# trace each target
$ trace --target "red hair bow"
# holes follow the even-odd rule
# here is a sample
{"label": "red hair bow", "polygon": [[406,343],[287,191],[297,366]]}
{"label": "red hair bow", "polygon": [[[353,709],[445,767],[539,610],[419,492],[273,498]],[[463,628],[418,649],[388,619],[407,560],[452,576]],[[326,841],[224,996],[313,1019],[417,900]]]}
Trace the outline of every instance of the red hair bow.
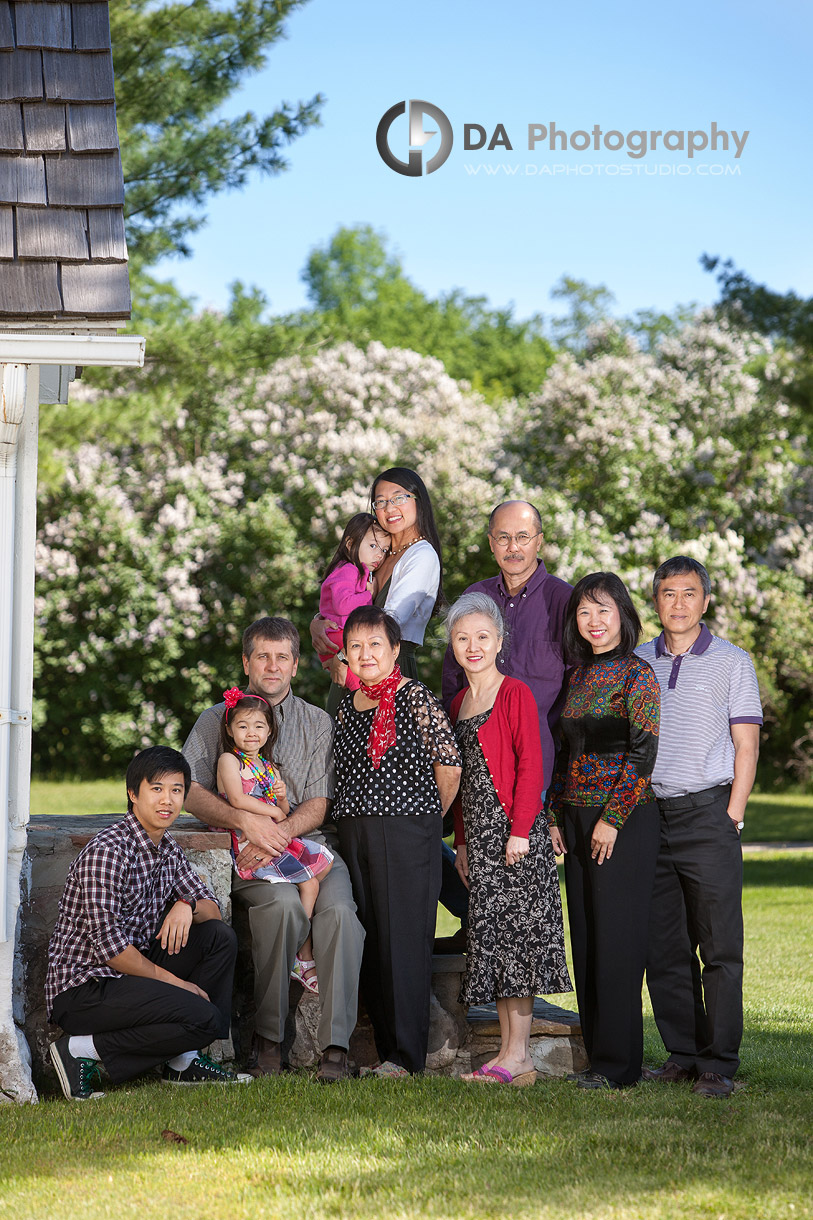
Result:
{"label": "red hair bow", "polygon": [[238,687],[233,687],[223,692],[223,698],[227,709],[230,710],[244,697],[244,693]]}

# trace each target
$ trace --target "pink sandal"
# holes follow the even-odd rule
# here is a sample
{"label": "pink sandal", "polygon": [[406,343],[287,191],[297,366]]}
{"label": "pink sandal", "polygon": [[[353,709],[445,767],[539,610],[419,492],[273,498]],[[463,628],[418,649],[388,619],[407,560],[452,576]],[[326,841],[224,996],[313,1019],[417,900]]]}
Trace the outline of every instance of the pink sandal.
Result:
{"label": "pink sandal", "polygon": [[[291,978],[300,982],[305,989],[312,994],[319,995],[318,980],[316,976],[316,965],[314,960],[307,960],[303,959],[297,954],[294,965],[291,971]],[[309,978],[308,975],[311,971],[314,973]]]}

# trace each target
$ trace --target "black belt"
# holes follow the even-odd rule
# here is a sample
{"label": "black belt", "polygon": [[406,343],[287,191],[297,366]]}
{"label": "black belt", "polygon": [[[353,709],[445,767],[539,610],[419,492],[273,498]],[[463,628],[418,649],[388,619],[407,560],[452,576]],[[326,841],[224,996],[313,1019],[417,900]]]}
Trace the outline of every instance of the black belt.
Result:
{"label": "black belt", "polygon": [[701,808],[714,803],[717,799],[730,791],[732,785],[728,783],[699,791],[678,796],[664,798],[656,797],[659,808],[664,811],[671,811],[689,808]]}

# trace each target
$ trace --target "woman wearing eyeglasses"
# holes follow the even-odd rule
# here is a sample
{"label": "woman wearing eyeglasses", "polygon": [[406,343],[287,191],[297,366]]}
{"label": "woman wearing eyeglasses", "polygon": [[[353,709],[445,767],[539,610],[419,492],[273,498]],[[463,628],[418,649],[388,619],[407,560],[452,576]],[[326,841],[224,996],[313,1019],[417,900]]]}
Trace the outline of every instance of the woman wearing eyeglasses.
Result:
{"label": "woman wearing eyeglasses", "polygon": [[[371,507],[381,527],[390,537],[390,551],[376,572],[374,605],[384,608],[400,625],[402,636],[399,664],[404,677],[417,679],[416,651],[422,644],[428,622],[442,601],[442,553],[429,494],[420,476],[412,469],[397,467],[384,470],[374,481],[371,491]],[[325,663],[334,684],[328,702],[328,711],[334,712],[343,693],[347,667],[340,651],[331,661]],[[332,626],[328,621],[317,618],[311,623],[311,637],[318,653],[335,653],[335,647],[324,632]]]}

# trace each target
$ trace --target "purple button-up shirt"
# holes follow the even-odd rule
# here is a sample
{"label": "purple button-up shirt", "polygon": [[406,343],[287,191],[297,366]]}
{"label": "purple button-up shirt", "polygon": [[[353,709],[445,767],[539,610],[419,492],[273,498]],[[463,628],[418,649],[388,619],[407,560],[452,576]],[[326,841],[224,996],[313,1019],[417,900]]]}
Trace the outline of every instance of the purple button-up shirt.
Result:
{"label": "purple button-up shirt", "polygon": [[[491,597],[501,609],[506,624],[506,637],[497,661],[499,671],[520,680],[530,687],[538,709],[543,756],[545,785],[549,784],[552,776],[555,750],[552,732],[560,716],[564,695],[563,687],[566,669],[562,645],[564,614],[572,589],[568,583],[550,574],[541,561],[523,589],[508,595],[502,573],[469,586],[464,592],[482,592]],[[443,703],[448,710],[454,697],[466,684],[464,672],[457,663],[449,645],[444,659],[442,686]]]}

